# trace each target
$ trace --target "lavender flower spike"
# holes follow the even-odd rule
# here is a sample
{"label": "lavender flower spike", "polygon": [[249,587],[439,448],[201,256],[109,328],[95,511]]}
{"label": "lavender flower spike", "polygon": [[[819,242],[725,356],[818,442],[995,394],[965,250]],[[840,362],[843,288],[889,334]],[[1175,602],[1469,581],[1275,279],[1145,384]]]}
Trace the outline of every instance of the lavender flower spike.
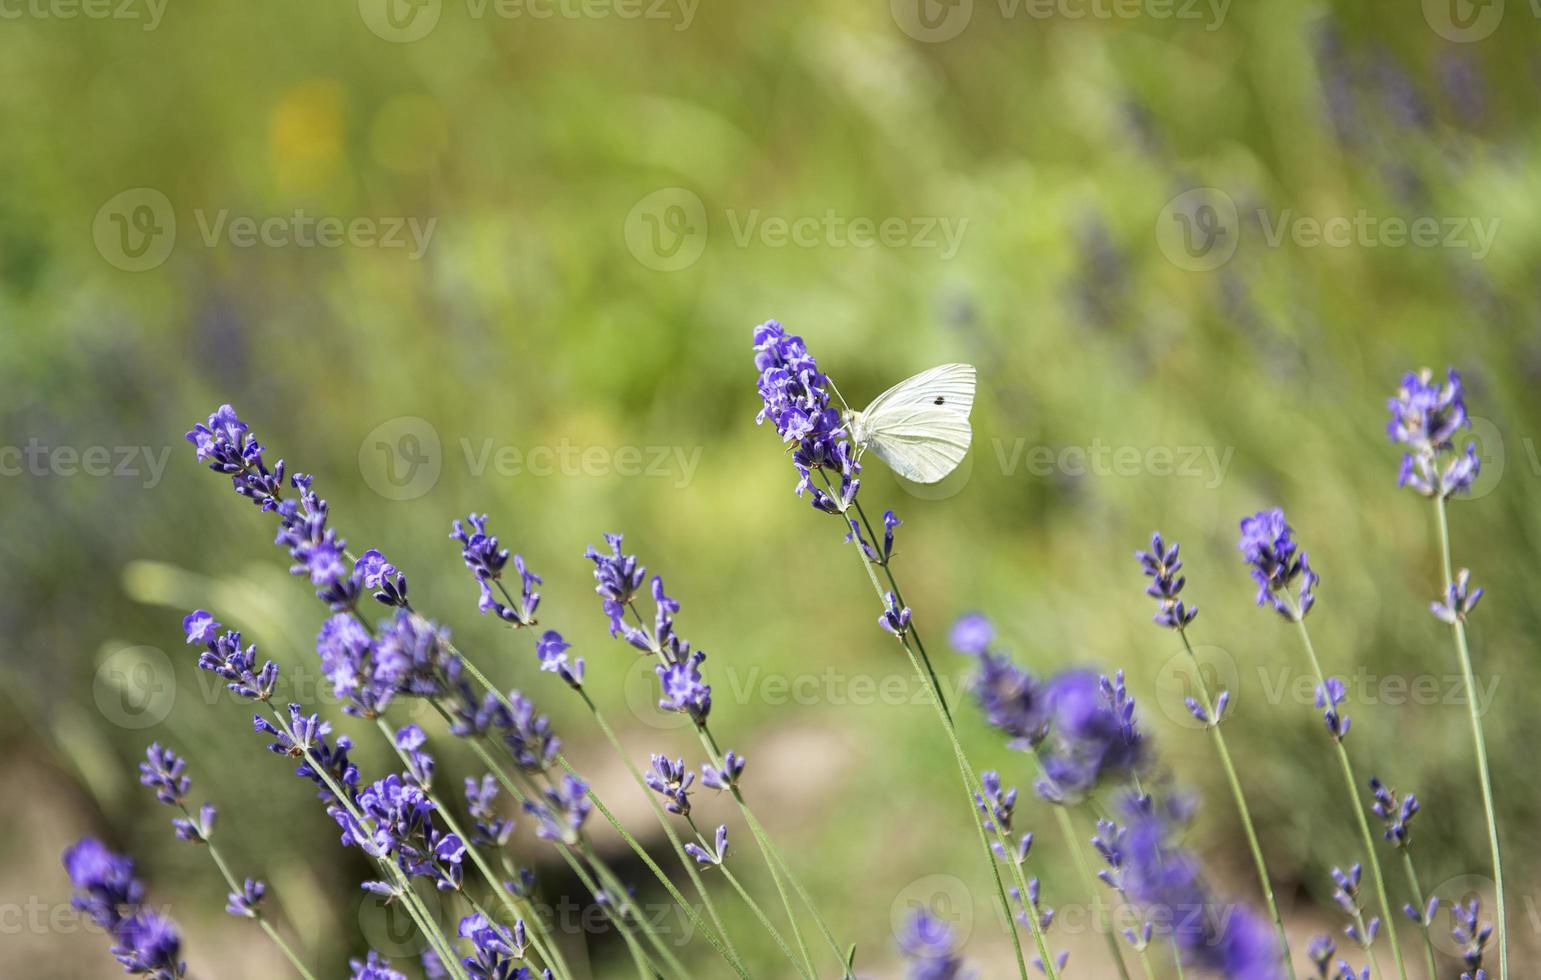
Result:
{"label": "lavender flower spike", "polygon": [[730,748],[723,757],[723,765],[721,769],[709,764],[702,764],[702,785],[719,791],[736,787],[746,764],[746,759]]}
{"label": "lavender flower spike", "polygon": [[878,619],[879,625],[901,639],[905,636],[909,628],[912,616],[910,609],[906,606],[901,608],[894,592],[890,591],[885,595],[886,610]]}
{"label": "lavender flower spike", "polygon": [[1329,732],[1334,739],[1340,741],[1345,737],[1351,726],[1351,718],[1339,711],[1339,706],[1347,700],[1346,688],[1342,680],[1336,677],[1327,677],[1325,684],[1317,686],[1315,703],[1317,707],[1323,709],[1324,721]]}
{"label": "lavender flower spike", "polygon": [[135,878],[133,860],[108,850],[100,841],[87,836],[65,851],[62,859],[75,891],[72,904],[110,934],[114,942],[111,952],[128,973],[149,977],[153,980],[179,980],[185,975],[186,965],[180,958],[180,937],[173,922],[144,905],[144,886]]}
{"label": "lavender flower spike", "polygon": [[1474,589],[1470,587],[1470,569],[1463,568],[1458,571],[1443,600],[1431,603],[1431,611],[1436,618],[1449,625],[1465,621],[1468,615],[1477,605],[1484,593],[1484,589],[1480,587]]}
{"label": "lavender flower spike", "polygon": [[729,849],[727,829],[725,825],[719,825],[716,831],[714,845],[710,850],[694,843],[688,843],[684,844],[684,850],[702,866],[720,866],[725,860]]}
{"label": "lavender flower spike", "polygon": [[1237,546],[1252,569],[1251,574],[1258,585],[1257,602],[1259,606],[1271,603],[1278,612],[1287,619],[1296,619],[1287,590],[1297,579],[1301,580],[1298,601],[1298,617],[1303,618],[1314,605],[1314,590],[1320,578],[1310,567],[1307,554],[1299,549],[1282,509],[1274,508],[1243,519],[1240,523],[1241,536]]}
{"label": "lavender flower spike", "polygon": [[1166,545],[1160,533],[1156,532],[1152,535],[1150,552],[1138,551],[1135,556],[1142,566],[1145,575],[1153,580],[1145,592],[1160,603],[1160,608],[1153,618],[1159,626],[1180,630],[1185,628],[1197,617],[1198,609],[1185,606],[1179,597],[1186,580],[1177,574],[1182,567],[1177,543]]}
{"label": "lavender flower spike", "polygon": [[911,980],[964,980],[968,977],[962,960],[955,953],[956,939],[952,929],[925,907],[917,907],[912,912],[898,940],[900,948],[909,962],[907,977]]}
{"label": "lavender flower spike", "polygon": [[1391,441],[1406,446],[1397,485],[1410,487],[1424,496],[1446,498],[1458,493],[1469,492],[1480,471],[1480,462],[1474,443],[1468,443],[1462,452],[1454,442],[1461,429],[1472,427],[1464,402],[1464,391],[1460,376],[1452,367],[1443,386],[1435,382],[1432,371],[1406,372],[1397,394],[1387,401],[1391,415],[1387,429]]}

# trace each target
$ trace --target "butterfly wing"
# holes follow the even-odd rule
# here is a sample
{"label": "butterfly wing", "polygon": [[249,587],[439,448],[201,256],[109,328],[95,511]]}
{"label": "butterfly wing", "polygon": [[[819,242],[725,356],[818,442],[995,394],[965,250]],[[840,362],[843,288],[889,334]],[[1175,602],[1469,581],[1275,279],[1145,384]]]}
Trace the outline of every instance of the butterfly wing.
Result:
{"label": "butterfly wing", "polygon": [[961,363],[950,363],[931,368],[895,385],[877,397],[861,415],[870,418],[892,408],[933,407],[956,413],[967,419],[971,412],[976,388],[976,370],[972,365]]}
{"label": "butterfly wing", "polygon": [[866,446],[902,478],[915,482],[929,484],[939,482],[955,469],[966,455],[971,441],[971,427],[966,416],[935,406],[917,406],[909,409],[889,408],[866,420]]}

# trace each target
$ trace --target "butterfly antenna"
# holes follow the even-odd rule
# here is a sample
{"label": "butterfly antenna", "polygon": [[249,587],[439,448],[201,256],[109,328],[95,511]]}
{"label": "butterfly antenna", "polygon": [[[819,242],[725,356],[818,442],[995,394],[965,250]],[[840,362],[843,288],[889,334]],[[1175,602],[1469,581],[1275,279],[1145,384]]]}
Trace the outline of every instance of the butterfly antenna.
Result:
{"label": "butterfly antenna", "polygon": [[839,390],[833,379],[826,376],[826,379],[840,400],[846,412],[850,413],[850,407]]}

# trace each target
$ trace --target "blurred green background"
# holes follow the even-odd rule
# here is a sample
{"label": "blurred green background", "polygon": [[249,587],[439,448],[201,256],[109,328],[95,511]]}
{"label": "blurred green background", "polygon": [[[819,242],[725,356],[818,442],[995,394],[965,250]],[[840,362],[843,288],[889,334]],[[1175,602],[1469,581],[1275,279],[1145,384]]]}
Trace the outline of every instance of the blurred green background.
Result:
{"label": "blurred green background", "polygon": [[[950,756],[835,522],[792,496],[795,475],[769,428],[757,428],[750,328],[772,316],[800,334],[853,403],[943,359],[980,366],[973,456],[939,489],[902,488],[874,459],[862,497],[903,517],[896,568],[948,680],[961,686],[969,665],[943,646],[944,626],[969,608],[990,612],[1018,657],[1045,672],[1074,662],[1124,668],[1169,769],[1207,801],[1191,840],[1226,891],[1256,901],[1245,845],[1207,743],[1186,719],[1180,647],[1154,626],[1133,553],[1156,527],[1184,544],[1197,642],[1236,700],[1228,730],[1293,931],[1337,929],[1327,869],[1359,858],[1316,712],[1293,692],[1306,667],[1282,621],[1257,607],[1233,542],[1240,515],[1282,504],[1324,579],[1310,623],[1329,670],[1351,680],[1355,764],[1424,800],[1414,847],[1426,888],[1480,892],[1488,860],[1450,637],[1426,611],[1439,582],[1430,505],[1394,485],[1399,455],[1384,437],[1384,402],[1408,367],[1463,368],[1486,468],[1474,499],[1453,505],[1456,559],[1490,589],[1472,628],[1477,669],[1495,685],[1486,721],[1508,854],[1516,964],[1536,956],[1535,611],[1527,584],[1538,538],[1541,202],[1537,24],[1528,7],[1265,2],[1228,6],[906,0],[752,5],[348,4],[125,4],[98,18],[60,0],[30,0],[0,26],[0,444],[0,655],[5,792],[0,795],[0,901],[6,976],[113,977],[105,941],[70,920],[58,852],[87,831],[129,851],[183,928],[198,977],[283,976],[259,933],[222,915],[223,886],[136,780],[135,759],[156,738],[188,755],[197,793],[218,803],[231,863],[273,882],[278,918],[329,976],[371,944],[404,955],[309,793],[250,732],[248,709],[212,687],[181,640],[180,615],[206,606],[315,689],[312,641],[324,613],[271,543],[272,523],[196,462],[181,433],[228,400],[291,468],[312,473],[354,549],[378,546],[409,574],[417,606],[452,626],[462,647],[539,701],[604,795],[649,842],[658,828],[574,701],[515,636],[480,616],[448,522],[474,509],[546,579],[541,616],[587,658],[592,688],[638,760],[660,750],[700,763],[687,732],[658,727],[644,666],[606,635],[583,547],[617,530],[683,602],[680,630],[710,655],[715,730],[750,759],[749,796],[868,973],[897,972],[892,921],[915,899],[945,904],[986,977],[1011,969]],[[1071,908],[1087,899],[1040,802],[1017,818],[1039,832],[1046,901]],[[960,712],[970,752],[1028,790],[1030,770],[969,708]],[[1109,975],[1083,915],[1056,930],[1082,977]],[[725,895],[737,936],[768,976],[782,967],[746,912]],[[330,710],[368,774],[392,764],[369,729]],[[1435,219],[1437,242],[1397,239],[1386,219]],[[596,975],[624,968],[613,935],[591,935]],[[765,902],[775,897],[738,828],[742,871]],[[1310,221],[1351,223],[1348,239],[1315,240]],[[519,858],[556,874],[521,825]],[[474,769],[438,737],[446,772]],[[627,867],[643,897],[657,898],[644,869]],[[317,240],[325,216],[346,241]],[[688,954],[715,976],[707,945]]]}

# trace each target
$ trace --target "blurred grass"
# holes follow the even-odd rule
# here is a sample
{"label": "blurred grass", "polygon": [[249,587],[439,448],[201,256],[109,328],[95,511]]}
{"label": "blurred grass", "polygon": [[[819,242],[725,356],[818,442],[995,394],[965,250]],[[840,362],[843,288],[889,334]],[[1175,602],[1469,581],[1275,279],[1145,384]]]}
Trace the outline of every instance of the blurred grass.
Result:
{"label": "blurred grass", "polygon": [[[427,39],[397,46],[370,34],[352,6],[170,7],[154,32],[117,21],[20,19],[1,34],[0,411],[6,446],[146,446],[171,455],[163,479],[4,476],[0,645],[10,702],[0,733],[36,812],[3,838],[4,892],[59,903],[66,891],[53,857],[71,834],[93,829],[132,850],[188,930],[195,967],[233,934],[219,919],[220,889],[131,779],[133,758],[156,736],[187,752],[200,790],[223,805],[232,859],[273,878],[306,943],[334,973],[359,949],[354,880],[305,791],[262,754],[236,704],[206,701],[177,629],[182,607],[215,606],[284,665],[302,665],[320,613],[270,544],[271,524],[194,463],[179,434],[227,400],[293,468],[314,473],[343,533],[409,570],[415,600],[539,699],[584,758],[605,764],[573,704],[534,670],[528,646],[479,617],[447,523],[475,508],[546,577],[542,620],[569,635],[636,755],[691,746],[633,716],[622,683],[631,656],[606,637],[581,552],[617,529],[683,601],[682,631],[710,654],[722,735],[751,758],[750,785],[811,888],[869,965],[891,960],[890,907],[908,882],[935,872],[963,878],[984,921],[989,898],[949,761],[924,704],[863,703],[820,682],[814,695],[771,704],[764,677],[906,678],[835,525],[798,502],[774,436],[757,428],[748,328],[773,315],[801,334],[854,402],[940,359],[972,359],[982,370],[971,475],[942,500],[907,496],[877,464],[865,471],[863,497],[904,517],[897,568],[943,669],[961,679],[966,664],[941,649],[944,624],[969,607],[995,614],[1017,653],[1042,671],[1078,661],[1126,669],[1174,774],[1209,800],[1194,841],[1248,895],[1243,845],[1203,742],[1171,720],[1170,640],[1151,627],[1132,553],[1155,527],[1184,542],[1199,639],[1236,663],[1234,744],[1286,905],[1307,919],[1328,896],[1326,868],[1357,856],[1333,786],[1320,784],[1320,721],[1305,705],[1267,703],[1274,672],[1301,670],[1293,639],[1253,599],[1233,546],[1238,516],[1282,503],[1325,580],[1311,626],[1333,673],[1448,677],[1456,671],[1447,636],[1425,612],[1438,578],[1428,507],[1393,486],[1398,456],[1383,438],[1383,402],[1408,366],[1461,366],[1490,472],[1479,499],[1454,507],[1456,559],[1490,589],[1472,630],[1479,672],[1499,681],[1488,730],[1517,895],[1534,894],[1537,808],[1528,787],[1537,615],[1524,587],[1537,543],[1537,157],[1535,25],[1519,11],[1482,43],[1447,43],[1412,10],[1276,2],[1234,7],[1217,31],[1184,22],[1003,19],[984,3],[960,37],[931,45],[904,35],[884,3],[702,8],[687,30],[642,20],[479,21],[450,6]],[[1170,197],[1200,184],[1226,190],[1244,214],[1475,216],[1501,224],[1486,258],[1444,248],[1269,248],[1249,216],[1235,258],[1210,274],[1179,269],[1156,248],[1155,221]],[[1359,705],[1351,745],[1358,764],[1424,799],[1417,846],[1427,885],[1486,867],[1461,705]],[[203,246],[194,212],[284,215],[438,219],[420,262],[396,249]],[[966,219],[957,257],[922,248],[738,245],[733,234],[756,208],[764,216]],[[497,447],[700,447],[693,478],[474,473],[466,460],[490,438]],[[105,200],[132,187],[155,187],[174,203],[179,239],[166,263],[146,273],[120,272],[93,246],[92,220]],[[174,660],[177,698],[164,730],[123,730],[98,711],[92,680],[104,656],[143,644]],[[1008,472],[1016,448],[1208,446],[1228,467],[1201,477]],[[699,195],[710,227],[701,258],[681,271],[656,272],[627,249],[626,220],[636,202],[667,186]],[[370,433],[405,415],[426,419],[441,440],[442,475],[424,496],[392,501],[370,490]],[[25,945],[28,976],[112,975],[102,949],[66,965],[46,934]],[[969,749],[1025,785],[1023,763],[965,710]],[[1074,876],[1057,862],[1044,870],[1050,902],[1076,897]],[[970,953],[999,955],[999,938],[979,927]]]}

